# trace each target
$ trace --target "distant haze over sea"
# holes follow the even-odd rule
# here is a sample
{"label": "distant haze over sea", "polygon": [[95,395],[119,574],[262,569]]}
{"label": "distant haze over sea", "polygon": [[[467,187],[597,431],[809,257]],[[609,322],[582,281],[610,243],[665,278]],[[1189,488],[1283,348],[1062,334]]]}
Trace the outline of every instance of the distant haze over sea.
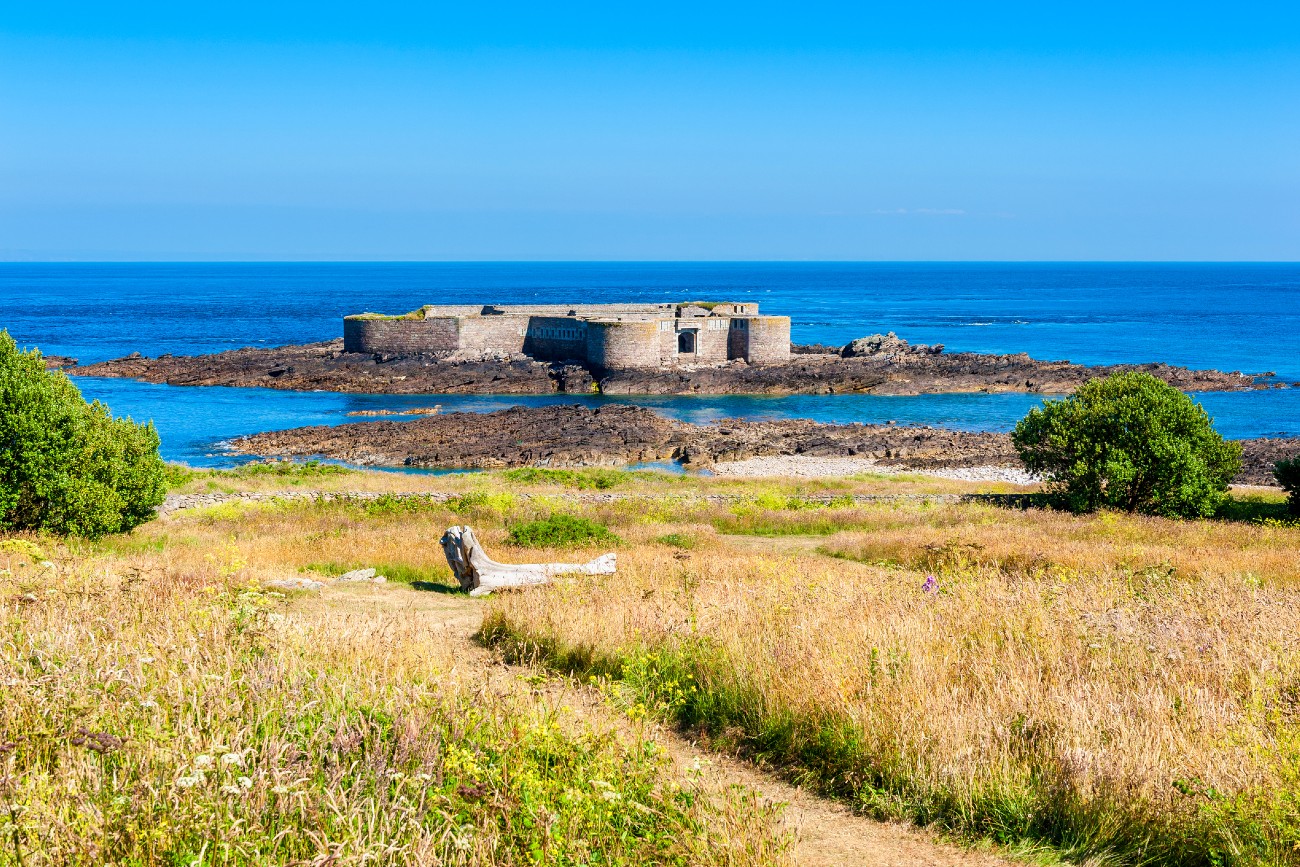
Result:
{"label": "distant haze over sea", "polygon": [[[791,315],[795,342],[840,344],[867,334],[892,330],[912,342],[943,343],[952,351],[1013,353],[1085,363],[1162,362],[1193,367],[1276,373],[1285,382],[1300,382],[1300,264],[912,263],[520,263],[46,264],[4,263],[0,265],[0,323],[23,345],[89,362],[129,354],[191,354],[324,340],[340,336],[342,315],[365,311],[400,313],[428,303],[538,303],[755,299],[766,313]],[[233,390],[182,389],[81,378],[86,394],[107,398],[116,412],[157,420],[168,455],[204,463],[218,440],[240,433],[312,423],[339,422],[353,405],[406,405],[411,399]],[[659,398],[643,402],[680,417],[797,415],[839,421],[904,421],[1003,430],[1039,399],[1027,395],[888,398],[849,396],[786,398]],[[1300,389],[1199,396],[1229,436],[1300,435]],[[440,402],[489,409],[510,399],[458,398]]]}

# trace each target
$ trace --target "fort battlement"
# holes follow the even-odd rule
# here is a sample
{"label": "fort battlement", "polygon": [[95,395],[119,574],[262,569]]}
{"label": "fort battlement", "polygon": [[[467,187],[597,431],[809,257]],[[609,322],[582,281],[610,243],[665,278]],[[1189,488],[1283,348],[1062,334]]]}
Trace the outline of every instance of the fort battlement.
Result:
{"label": "fort battlement", "polygon": [[717,303],[694,302],[673,304],[481,305],[429,305],[400,316],[365,313],[344,318],[345,352],[403,355],[436,354],[521,354],[543,361],[573,361],[608,370],[718,364],[740,359],[753,364],[781,363],[790,357],[790,317],[759,315],[757,302]]}

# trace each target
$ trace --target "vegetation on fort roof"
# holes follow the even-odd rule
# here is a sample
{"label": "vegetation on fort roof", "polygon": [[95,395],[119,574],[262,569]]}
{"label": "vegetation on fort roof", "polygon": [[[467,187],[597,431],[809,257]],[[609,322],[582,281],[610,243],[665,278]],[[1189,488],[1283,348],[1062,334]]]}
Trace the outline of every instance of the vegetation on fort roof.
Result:
{"label": "vegetation on fort roof", "polygon": [[346,316],[345,319],[354,320],[370,321],[377,320],[421,320],[426,319],[427,307],[420,308],[403,314],[395,315],[383,314],[368,312]]}

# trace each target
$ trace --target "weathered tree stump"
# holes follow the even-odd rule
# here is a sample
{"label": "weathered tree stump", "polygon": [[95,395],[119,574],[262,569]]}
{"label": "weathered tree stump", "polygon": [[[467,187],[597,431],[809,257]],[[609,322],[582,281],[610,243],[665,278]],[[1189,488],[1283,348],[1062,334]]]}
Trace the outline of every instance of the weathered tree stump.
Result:
{"label": "weathered tree stump", "polygon": [[486,595],[496,589],[521,587],[546,583],[556,575],[576,573],[587,574],[614,574],[616,570],[616,554],[607,553],[585,564],[559,563],[519,564],[504,564],[496,562],[489,557],[468,526],[454,526],[449,528],[440,540],[450,566],[462,589],[472,596]]}

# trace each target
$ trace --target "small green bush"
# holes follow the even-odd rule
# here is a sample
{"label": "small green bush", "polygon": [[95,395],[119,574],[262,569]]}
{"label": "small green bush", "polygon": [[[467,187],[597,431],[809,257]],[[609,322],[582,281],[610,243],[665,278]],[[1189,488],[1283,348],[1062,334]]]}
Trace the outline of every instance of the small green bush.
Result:
{"label": "small green bush", "polygon": [[696,548],[696,541],[694,537],[684,533],[671,533],[654,538],[656,542],[671,547],[687,550]]}
{"label": "small green bush", "polygon": [[1300,515],[1300,455],[1294,458],[1281,460],[1275,463],[1274,474],[1278,484],[1288,493],[1287,506],[1292,515]]}
{"label": "small green bush", "polygon": [[39,351],[21,352],[7,331],[0,331],[0,529],[35,530],[94,538],[131,529],[151,519],[166,493],[166,468],[158,453],[159,437],[152,424],[138,425],[128,419],[114,419],[104,404],[87,402],[63,372],[47,371]]}
{"label": "small green bush", "polygon": [[1177,389],[1145,373],[1125,372],[1086,382],[1074,395],[1030,411],[1016,426],[1011,438],[1028,470],[1046,476],[1049,490],[1069,510],[1083,512],[1105,507],[1171,517],[1208,517],[1214,513],[1241,464],[1241,447],[1220,437],[1203,408]]}
{"label": "small green bush", "polygon": [[605,526],[589,519],[562,513],[555,513],[546,518],[517,525],[510,529],[507,540],[510,544],[527,547],[555,547],[591,544],[619,544],[622,540]]}

